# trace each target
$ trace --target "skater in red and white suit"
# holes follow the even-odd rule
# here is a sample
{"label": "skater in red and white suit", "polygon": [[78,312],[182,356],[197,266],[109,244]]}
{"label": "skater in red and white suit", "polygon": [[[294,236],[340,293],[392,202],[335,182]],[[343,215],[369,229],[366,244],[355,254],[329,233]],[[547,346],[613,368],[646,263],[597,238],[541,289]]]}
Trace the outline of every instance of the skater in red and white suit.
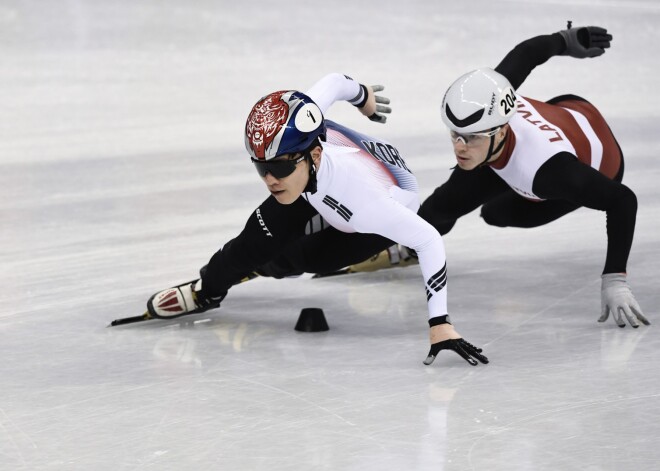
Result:
{"label": "skater in red and white suit", "polygon": [[334,101],[345,100],[353,104],[372,120],[384,121],[389,108],[378,105],[374,91],[381,91],[378,87],[367,87],[342,74],[331,74],[322,79],[304,94],[290,90],[271,93],[257,102],[248,116],[245,129],[245,143],[252,162],[271,195],[253,213],[242,232],[215,254],[202,272],[201,279],[156,293],[148,302],[149,312],[156,317],[169,318],[217,307],[232,286],[253,272],[278,277],[304,272],[317,273],[333,271],[368,258],[396,242],[416,251],[423,276],[429,318],[431,349],[424,363],[430,364],[441,349],[452,349],[472,365],[489,362],[479,349],[464,340],[449,321],[447,309],[447,273],[443,241],[436,229],[417,214],[419,207],[417,181],[397,149],[388,142],[361,134],[324,118],[324,114]]}
{"label": "skater in red and white suit", "polygon": [[618,326],[625,327],[624,316],[633,327],[648,323],[632,293],[626,279],[626,266],[633,239],[637,206],[635,194],[622,183],[624,164],[622,152],[606,121],[596,107],[582,98],[568,94],[543,102],[517,95],[515,91],[535,67],[555,55],[568,55],[580,58],[597,56],[604,53],[612,38],[605,29],[597,27],[570,28],[558,33],[536,37],[518,44],[495,69],[481,68],[463,75],[448,88],[442,103],[442,116],[451,133],[457,165],[448,181],[441,186],[421,205],[420,214],[443,234],[450,230],[458,218],[481,206],[481,216],[487,224],[503,227],[537,227],[550,222],[580,207],[606,211],[608,244],[601,289],[601,323],[611,314]]}

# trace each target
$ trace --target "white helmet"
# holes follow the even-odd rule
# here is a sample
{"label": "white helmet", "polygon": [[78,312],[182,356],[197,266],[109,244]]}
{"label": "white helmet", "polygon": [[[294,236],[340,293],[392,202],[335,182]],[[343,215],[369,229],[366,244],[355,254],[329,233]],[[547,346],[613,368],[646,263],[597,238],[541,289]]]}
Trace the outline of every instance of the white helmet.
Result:
{"label": "white helmet", "polygon": [[514,90],[506,77],[490,68],[480,68],[464,75],[457,79],[448,89],[443,99],[442,106],[442,119],[449,129],[462,134],[486,131],[506,124],[516,111],[516,98]]}

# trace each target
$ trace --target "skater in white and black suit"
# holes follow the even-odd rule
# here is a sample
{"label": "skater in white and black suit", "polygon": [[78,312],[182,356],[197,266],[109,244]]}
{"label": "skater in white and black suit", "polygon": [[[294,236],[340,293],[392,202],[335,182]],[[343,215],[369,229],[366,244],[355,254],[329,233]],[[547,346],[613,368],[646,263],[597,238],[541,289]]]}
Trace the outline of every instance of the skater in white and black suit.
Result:
{"label": "skater in white and black suit", "polygon": [[612,37],[601,27],[572,28],[554,34],[535,37],[516,46],[495,69],[481,68],[463,75],[448,88],[442,103],[442,116],[451,133],[457,166],[447,181],[422,203],[420,214],[444,235],[453,227],[457,219],[481,206],[481,216],[487,224],[503,227],[536,227],[550,222],[580,207],[606,211],[608,245],[601,286],[601,322],[606,321],[610,312],[618,326],[625,327],[624,317],[634,327],[648,323],[627,282],[626,267],[634,233],[637,205],[636,195],[622,181],[624,164],[622,152],[606,121],[596,107],[581,97],[566,94],[544,102],[520,96],[515,92],[534,68],[557,54],[580,58],[600,56],[609,47]]}
{"label": "skater in white and black suit", "polygon": [[271,194],[250,216],[243,231],[213,256],[201,274],[201,279],[156,293],[148,302],[149,312],[156,317],[169,318],[217,307],[232,286],[253,272],[278,277],[304,272],[316,273],[332,271],[364,260],[396,242],[416,251],[423,276],[427,301],[431,349],[424,363],[430,364],[441,349],[452,349],[472,365],[489,362],[479,349],[464,340],[449,321],[447,309],[447,275],[444,245],[440,234],[417,214],[419,207],[417,181],[397,149],[387,142],[364,135],[325,119],[323,114],[335,101],[344,100],[353,104],[372,120],[384,122],[389,108],[376,103],[388,101],[374,95],[381,87],[367,87],[342,74],[331,74],[323,78],[305,93],[290,90],[271,93],[257,102],[249,114],[245,129],[245,143],[252,162]]}

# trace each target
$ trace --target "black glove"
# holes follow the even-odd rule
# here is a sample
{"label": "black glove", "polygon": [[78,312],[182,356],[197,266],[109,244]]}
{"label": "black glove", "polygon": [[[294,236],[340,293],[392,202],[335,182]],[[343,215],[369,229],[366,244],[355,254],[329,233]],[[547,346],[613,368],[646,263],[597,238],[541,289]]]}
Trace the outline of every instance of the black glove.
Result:
{"label": "black glove", "polygon": [[484,364],[490,363],[489,362],[488,358],[481,354],[482,349],[475,346],[466,341],[462,338],[450,339],[433,344],[432,343],[428,356],[423,362],[426,366],[432,364],[440,350],[452,350],[462,357],[469,363],[474,366],[478,364],[475,358]]}
{"label": "black glove", "polygon": [[596,57],[602,55],[605,51],[605,49],[610,47],[613,36],[607,33],[606,29],[595,26],[572,28],[569,21],[568,29],[559,31],[566,43],[566,48],[562,55],[568,55],[572,57],[579,58]]}

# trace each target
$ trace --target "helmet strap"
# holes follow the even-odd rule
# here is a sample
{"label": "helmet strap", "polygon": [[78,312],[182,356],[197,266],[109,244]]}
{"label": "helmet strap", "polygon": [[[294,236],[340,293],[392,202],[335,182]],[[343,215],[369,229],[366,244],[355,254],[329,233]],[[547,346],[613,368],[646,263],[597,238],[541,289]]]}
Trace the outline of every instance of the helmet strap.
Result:
{"label": "helmet strap", "polygon": [[317,189],[317,174],[316,169],[311,154],[308,149],[304,154],[308,163],[309,167],[309,177],[308,182],[303,192],[312,194],[316,193]]}
{"label": "helmet strap", "polygon": [[488,152],[486,157],[482,163],[476,167],[480,167],[486,165],[492,156],[500,151],[505,144],[508,133],[507,132],[496,148],[494,148],[495,136],[491,136],[490,141]]}

